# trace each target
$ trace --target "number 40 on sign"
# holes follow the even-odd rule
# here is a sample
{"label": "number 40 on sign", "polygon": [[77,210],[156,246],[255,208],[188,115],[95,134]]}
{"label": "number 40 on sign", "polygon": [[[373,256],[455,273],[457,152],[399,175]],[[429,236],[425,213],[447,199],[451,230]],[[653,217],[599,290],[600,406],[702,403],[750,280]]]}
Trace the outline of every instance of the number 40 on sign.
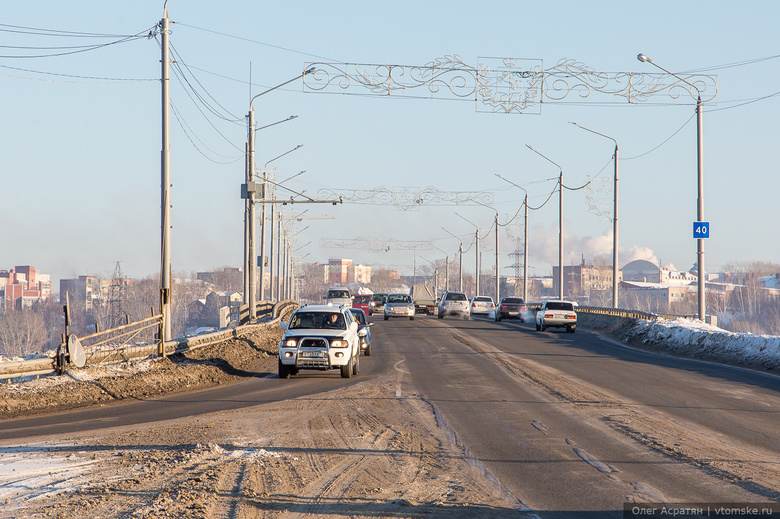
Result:
{"label": "number 40 on sign", "polygon": [[710,227],[709,222],[694,222],[693,227],[693,238],[698,239],[709,238],[710,231]]}

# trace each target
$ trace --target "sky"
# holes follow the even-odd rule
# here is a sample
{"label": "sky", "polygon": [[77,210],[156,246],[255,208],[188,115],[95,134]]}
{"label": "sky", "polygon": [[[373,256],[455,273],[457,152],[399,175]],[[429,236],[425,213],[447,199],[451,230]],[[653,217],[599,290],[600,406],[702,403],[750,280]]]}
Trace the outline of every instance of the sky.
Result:
{"label": "sky", "polygon": [[[713,76],[718,97],[703,104],[704,219],[712,228],[705,244],[707,272],[720,272],[730,264],[753,261],[780,262],[780,241],[776,240],[778,176],[777,121],[780,115],[780,46],[776,34],[780,3],[770,1],[656,2],[631,9],[622,2],[396,2],[386,5],[352,1],[220,2],[170,0],[167,4],[173,48],[171,146],[171,262],[175,275],[243,265],[244,155],[250,98],[300,75],[312,63],[319,63],[315,78],[342,63],[404,66],[405,71],[453,56],[472,68],[499,58],[521,58],[546,70],[565,59],[598,72],[660,74],[658,67],[636,60],[639,52],[675,74]],[[555,187],[560,172],[568,189],[563,190],[564,265],[612,255],[613,142],[569,123],[573,122],[615,139],[619,146],[619,266],[638,258],[687,271],[697,261],[692,225],[697,215],[697,132],[694,100],[686,93],[676,99],[663,91],[642,104],[594,91],[586,99],[573,92],[558,102],[545,96],[531,113],[488,113],[473,100],[377,95],[366,89],[315,91],[298,80],[256,98],[253,104],[258,129],[296,115],[295,119],[256,131],[256,170],[282,182],[289,189],[320,200],[343,194],[344,204],[294,204],[281,208],[296,257],[305,263],[340,258],[408,273],[445,257],[454,262],[462,240],[464,273],[475,272],[475,233],[479,232],[483,274],[495,273],[495,212],[499,212],[499,262],[501,275],[514,275],[512,254],[522,246],[524,193],[511,182],[528,191],[529,275],[548,276],[558,261],[559,199]],[[41,0],[8,6],[0,23],[0,81],[2,85],[0,243],[0,269],[31,264],[55,280],[83,275],[112,276],[118,261],[125,277],[157,276],[160,270],[161,36],[149,36],[163,16],[163,1],[110,2]],[[398,199],[426,191],[426,203],[410,208],[389,202],[388,192]],[[456,196],[488,203],[453,203]],[[279,188],[278,197],[287,199],[294,193]]]}

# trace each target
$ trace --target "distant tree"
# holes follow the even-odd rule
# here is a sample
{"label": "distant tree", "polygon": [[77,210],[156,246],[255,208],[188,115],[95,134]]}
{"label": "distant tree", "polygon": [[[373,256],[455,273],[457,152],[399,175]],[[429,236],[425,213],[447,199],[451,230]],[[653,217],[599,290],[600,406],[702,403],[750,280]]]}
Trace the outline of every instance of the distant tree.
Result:
{"label": "distant tree", "polygon": [[238,269],[228,266],[224,266],[211,271],[211,281],[215,287],[215,290],[227,292],[243,292],[243,273]]}
{"label": "distant tree", "polygon": [[12,310],[0,313],[0,354],[7,356],[19,356],[42,352],[42,347],[47,341],[48,337],[45,319],[37,312],[29,310]]}
{"label": "distant tree", "polygon": [[373,292],[388,292],[397,288],[399,284],[396,272],[388,269],[378,269],[372,273],[370,286]]}

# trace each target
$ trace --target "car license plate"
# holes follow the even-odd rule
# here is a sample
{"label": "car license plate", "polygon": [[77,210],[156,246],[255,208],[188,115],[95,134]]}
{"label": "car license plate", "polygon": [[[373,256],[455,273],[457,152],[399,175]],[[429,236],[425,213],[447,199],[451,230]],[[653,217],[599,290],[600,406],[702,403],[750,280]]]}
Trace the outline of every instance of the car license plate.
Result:
{"label": "car license plate", "polygon": [[323,356],[321,351],[301,351],[299,356],[306,358],[319,358]]}

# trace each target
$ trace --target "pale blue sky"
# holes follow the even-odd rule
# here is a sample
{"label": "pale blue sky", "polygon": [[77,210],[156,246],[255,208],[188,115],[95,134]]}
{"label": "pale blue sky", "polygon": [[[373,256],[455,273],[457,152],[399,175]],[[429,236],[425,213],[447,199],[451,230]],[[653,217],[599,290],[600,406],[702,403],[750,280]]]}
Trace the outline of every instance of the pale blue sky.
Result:
{"label": "pale blue sky", "polygon": [[[420,65],[451,54],[472,65],[485,56],[542,59],[546,69],[566,57],[603,72],[660,72],[635,58],[640,51],[671,72],[717,75],[718,100],[704,109],[705,219],[711,221],[711,237],[706,243],[706,270],[719,272],[726,263],[757,260],[780,262],[777,228],[779,95],[755,102],[780,90],[780,47],[777,36],[780,2],[656,2],[633,7],[623,2],[396,2],[381,5],[363,2],[185,2],[170,0],[171,44],[221,118],[207,111],[174,76],[171,99],[188,132],[175,119],[172,124],[173,272],[201,271],[225,265],[242,266],[243,249],[243,156],[249,97],[300,74],[307,62],[323,60],[356,63]],[[688,269],[697,260],[691,225],[696,216],[696,128],[693,105],[661,97],[642,107],[593,98],[589,103],[546,103],[538,115],[477,114],[473,102],[306,93],[298,82],[255,100],[258,127],[296,114],[298,119],[257,132],[257,167],[301,143],[304,147],[273,163],[280,180],[306,169],[287,185],[314,197],[320,189],[435,188],[445,191],[487,191],[493,193],[502,224],[515,215],[523,193],[495,176],[501,175],[529,189],[531,206],[543,203],[554,186],[558,169],[525,147],[527,143],[562,166],[566,186],[582,186],[589,177],[612,178],[612,142],[567,124],[570,120],[616,138],[620,146],[620,264],[641,257]],[[161,20],[163,2],[142,0],[130,3],[50,0],[14,4],[4,10],[0,35],[0,79],[3,95],[0,269],[30,263],[57,279],[85,274],[111,275],[118,260],[127,276],[142,277],[160,272],[160,50],[157,40],[145,38],[73,55],[43,58],[13,58],[60,51],[18,48],[90,45],[115,39],[33,35],[26,28],[119,35],[146,33]],[[304,221],[291,227],[297,238],[306,262],[346,256],[359,263],[393,265],[410,274],[415,252],[408,250],[373,251],[321,247],[322,238],[428,240],[454,257],[459,244],[441,226],[471,243],[475,228],[455,215],[456,211],[477,224],[485,236],[495,212],[479,205],[429,206],[406,212],[388,206],[346,203],[340,206],[295,206],[294,214],[332,215],[336,218]],[[594,254],[612,255],[611,222],[589,212],[584,191],[564,191],[564,263],[591,261]],[[529,268],[532,275],[549,275],[557,257],[557,195],[542,209],[529,213]],[[501,229],[501,273],[509,276],[515,242]],[[483,273],[493,268],[495,239],[492,233],[483,241]],[[444,256],[434,249],[417,251],[419,265]],[[473,248],[464,258],[464,270],[474,272]],[[520,234],[516,219],[511,236]],[[150,81],[116,82],[118,78]]]}

